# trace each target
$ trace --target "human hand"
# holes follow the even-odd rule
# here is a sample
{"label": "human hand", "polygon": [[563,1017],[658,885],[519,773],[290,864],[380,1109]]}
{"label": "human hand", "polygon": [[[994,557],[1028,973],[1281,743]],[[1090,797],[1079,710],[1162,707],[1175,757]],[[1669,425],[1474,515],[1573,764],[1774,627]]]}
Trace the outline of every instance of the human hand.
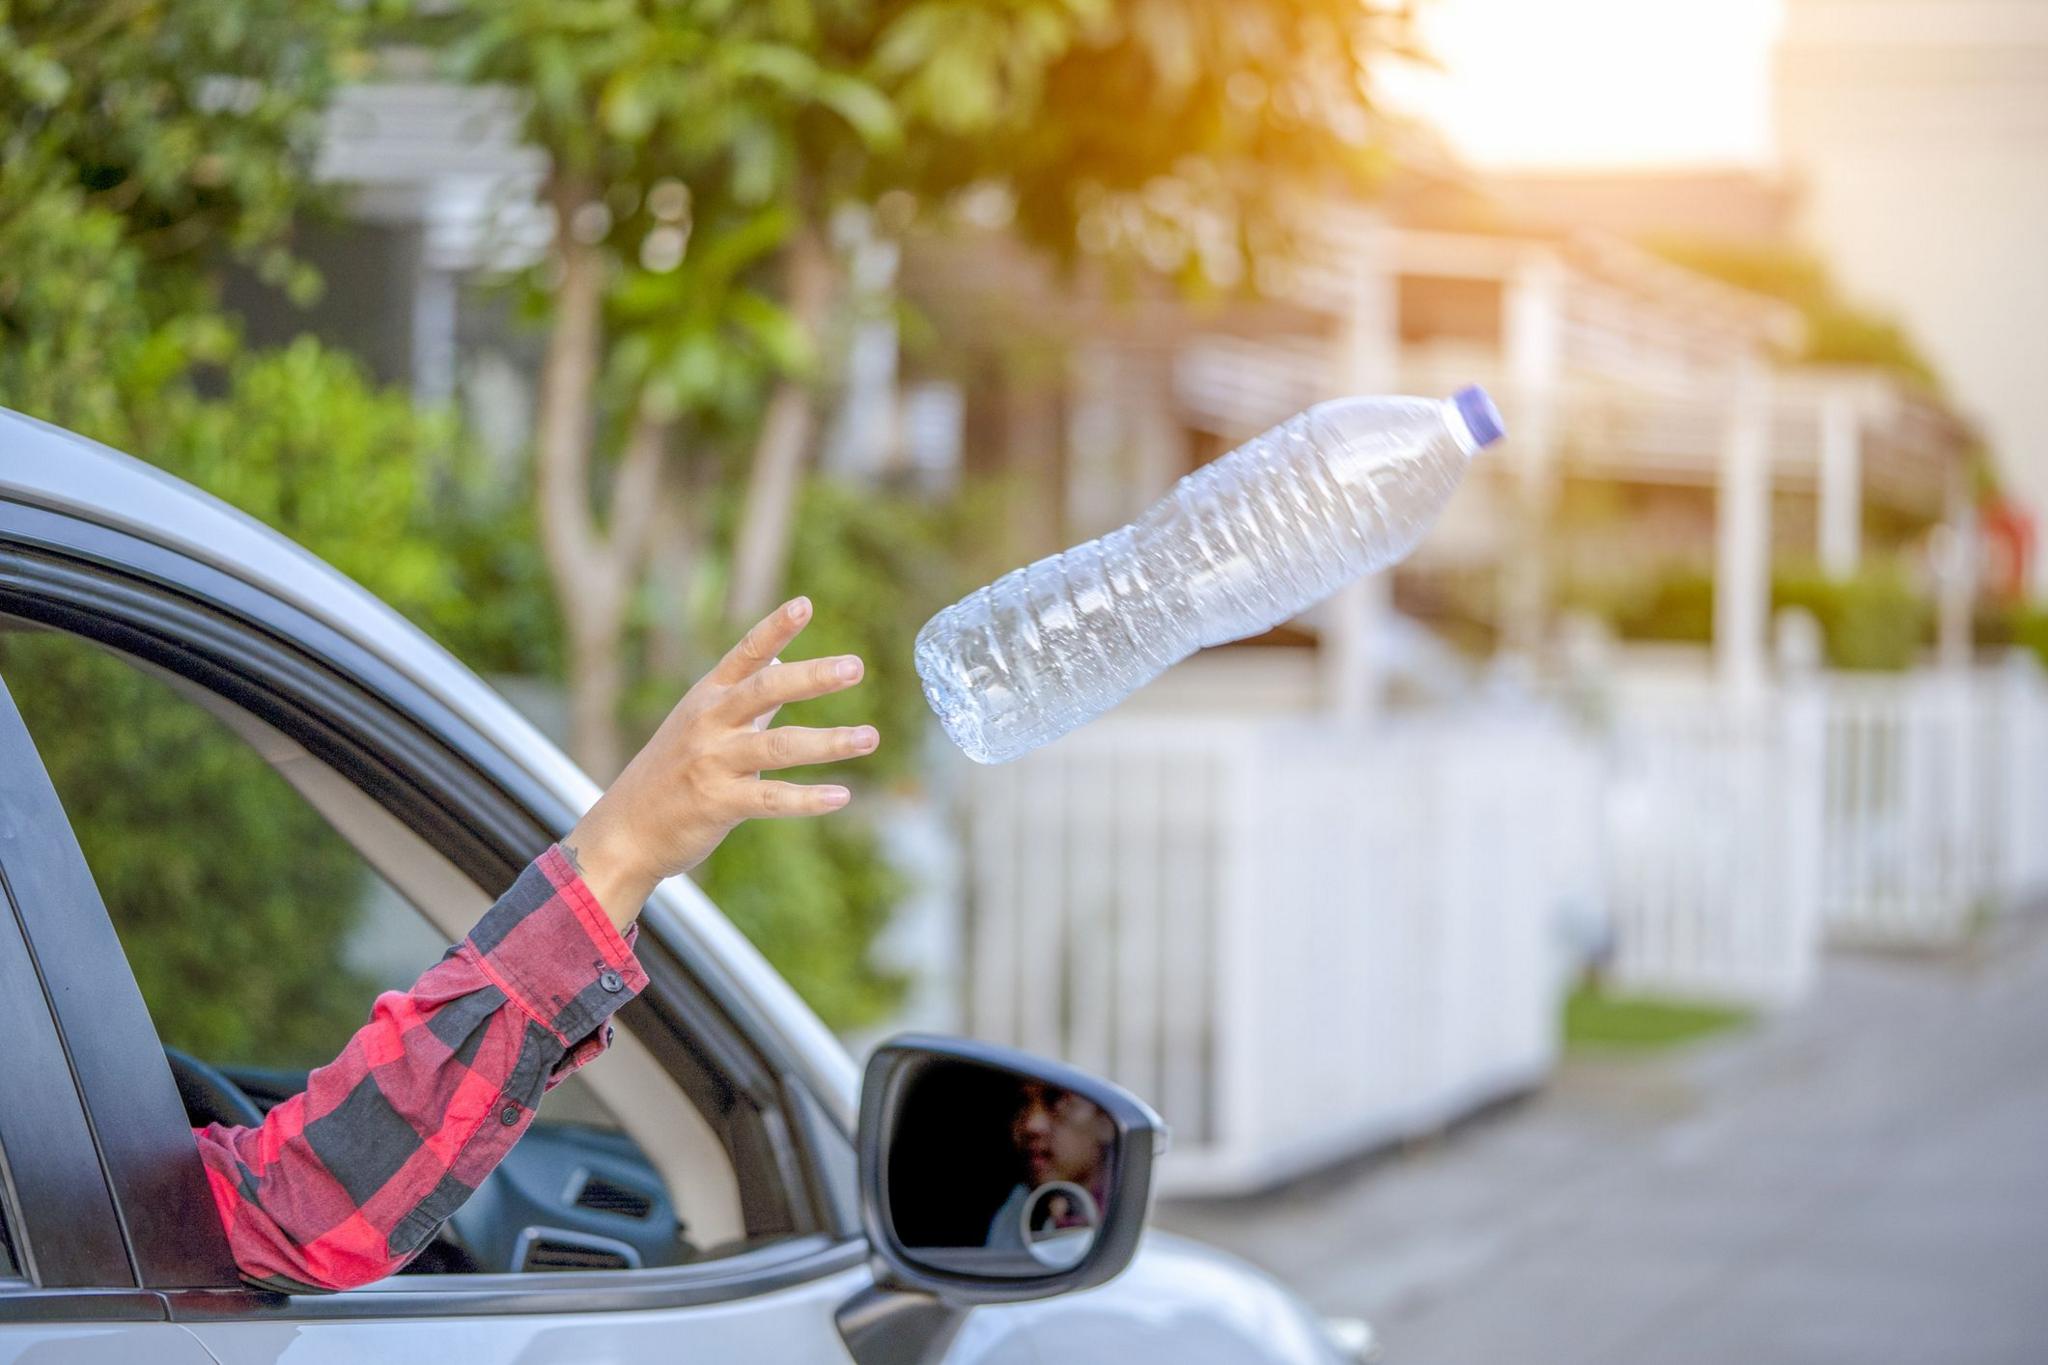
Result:
{"label": "human hand", "polygon": [[615,925],[624,929],[660,880],[698,865],[740,822],[750,818],[818,815],[843,808],[851,794],[838,785],[805,785],[761,778],[763,771],[836,761],[871,753],[879,742],[874,726],[814,728],[766,725],[781,705],[838,692],[861,681],[863,662],[852,654],[782,664],[777,657],[810,621],[811,602],[798,596],[761,621],[678,703],[651,738],[561,845]]}

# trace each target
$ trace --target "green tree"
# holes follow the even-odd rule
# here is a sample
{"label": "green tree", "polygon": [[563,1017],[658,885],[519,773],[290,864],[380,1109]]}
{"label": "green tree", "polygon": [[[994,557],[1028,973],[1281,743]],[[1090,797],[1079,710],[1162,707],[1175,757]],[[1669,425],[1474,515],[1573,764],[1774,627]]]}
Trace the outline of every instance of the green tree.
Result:
{"label": "green tree", "polygon": [[[1287,253],[1297,228],[1325,202],[1368,192],[1383,161],[1370,94],[1373,62],[1408,50],[1405,10],[1376,11],[1347,0],[587,0],[478,0],[417,29],[465,79],[511,86],[527,101],[527,137],[547,153],[554,243],[524,286],[546,338],[535,422],[537,518],[567,637],[573,753],[602,778],[715,643],[768,607],[788,574],[820,607],[806,651],[858,650],[871,666],[860,695],[788,719],[831,723],[850,707],[884,726],[884,751],[848,778],[875,786],[904,778],[925,721],[908,645],[923,617],[964,587],[960,525],[889,495],[852,496],[804,476],[855,298],[834,225],[852,219],[887,234],[967,187],[993,186],[1016,203],[1019,233],[1064,259],[1087,249],[1129,268],[1164,272],[1191,290],[1248,288],[1256,257]],[[859,820],[784,824],[739,830],[698,877],[832,1023],[855,1024],[883,1009],[894,986],[866,957],[896,892]],[[646,583],[658,552],[659,592]]]}
{"label": "green tree", "polygon": [[[448,415],[417,413],[405,395],[374,390],[353,363],[306,340],[274,354],[248,354],[216,301],[218,271],[233,262],[303,297],[318,283],[289,253],[290,224],[317,205],[309,170],[322,109],[336,83],[357,64],[363,7],[294,5],[288,0],[122,0],[102,5],[0,0],[0,402],[131,451],[222,496],[303,543],[460,648],[491,663],[546,652],[546,629],[527,624],[509,646],[504,616],[466,611],[470,597],[502,598],[524,571],[461,500],[461,445]],[[363,898],[359,859],[244,743],[164,684],[72,640],[9,635],[0,670],[29,721],[165,1039],[205,1055],[304,1064],[363,1017],[369,990],[336,965]]]}
{"label": "green tree", "polygon": [[[832,377],[831,322],[849,306],[845,264],[830,242],[835,215],[901,189],[929,201],[972,184],[1005,186],[1032,241],[1069,255],[1091,224],[1107,250],[1122,249],[1193,284],[1241,286],[1251,254],[1283,250],[1308,204],[1366,189],[1379,162],[1369,88],[1372,59],[1405,48],[1405,18],[1337,0],[1135,0],[786,0],[756,5],[730,0],[515,0],[458,11],[443,22],[455,69],[469,79],[513,86],[528,100],[527,135],[548,154],[555,243],[534,281],[548,336],[536,417],[539,517],[570,640],[572,748],[600,776],[622,759],[619,702],[628,687],[622,647],[663,502],[708,482],[686,471],[703,460],[745,487],[724,550],[704,544],[700,564],[725,566],[720,628],[765,610],[780,585],[820,390]],[[711,509],[699,506],[691,525],[662,532],[702,543]]]}
{"label": "green tree", "polygon": [[556,226],[547,260],[533,282],[547,332],[535,421],[539,528],[568,635],[572,752],[602,779],[624,760],[619,708],[627,687],[625,638],[662,497],[688,480],[687,467],[726,442],[756,441],[755,466],[789,498],[811,420],[801,394],[829,298],[818,188],[801,173],[801,148],[833,123],[854,146],[896,136],[893,110],[872,86],[821,59],[820,16],[809,5],[629,0],[563,5],[546,0],[516,0],[453,16],[452,63],[466,78],[514,86],[528,101],[527,133],[551,161],[543,194]]}

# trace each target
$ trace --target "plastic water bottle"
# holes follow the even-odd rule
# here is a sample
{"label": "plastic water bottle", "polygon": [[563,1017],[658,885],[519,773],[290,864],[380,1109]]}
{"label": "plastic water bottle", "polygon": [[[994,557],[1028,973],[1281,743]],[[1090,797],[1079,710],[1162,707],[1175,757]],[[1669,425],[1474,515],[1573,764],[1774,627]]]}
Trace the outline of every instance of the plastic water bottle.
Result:
{"label": "plastic water bottle", "polygon": [[938,612],[916,637],[915,660],[927,700],[954,742],[973,760],[993,764],[1019,757],[1100,715],[1195,650],[1254,635],[1285,621],[1350,581],[1405,558],[1442,510],[1477,452],[1503,435],[1498,412],[1476,386],[1445,400],[1400,397],[1348,398],[1319,404],[1183,478],[1135,523],[1010,573]]}

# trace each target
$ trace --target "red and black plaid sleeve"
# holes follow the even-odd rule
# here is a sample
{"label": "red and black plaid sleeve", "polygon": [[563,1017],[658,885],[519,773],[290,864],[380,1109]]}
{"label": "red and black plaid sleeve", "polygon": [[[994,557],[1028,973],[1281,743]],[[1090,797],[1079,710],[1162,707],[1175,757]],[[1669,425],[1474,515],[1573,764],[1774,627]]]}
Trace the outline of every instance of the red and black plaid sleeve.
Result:
{"label": "red and black plaid sleeve", "polygon": [[604,1050],[611,1038],[610,1015],[646,985],[629,936],[620,935],[557,846],[531,864],[469,934],[407,992],[389,992],[376,999],[369,1019],[334,1062],[310,1073],[306,1090],[273,1108],[257,1129],[209,1125],[195,1134],[238,1267],[253,1282],[288,1291],[347,1289],[399,1270],[470,1195],[525,1131],[544,1091]]}

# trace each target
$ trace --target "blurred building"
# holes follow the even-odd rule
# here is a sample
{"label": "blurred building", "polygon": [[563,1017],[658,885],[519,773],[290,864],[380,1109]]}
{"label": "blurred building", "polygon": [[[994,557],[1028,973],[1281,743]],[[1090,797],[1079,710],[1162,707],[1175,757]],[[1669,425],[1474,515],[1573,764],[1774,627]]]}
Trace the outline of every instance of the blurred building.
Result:
{"label": "blurred building", "polygon": [[1486,186],[1510,215],[1531,226],[1555,232],[1597,231],[1635,240],[1662,238],[1715,241],[1769,247],[1791,240],[1798,207],[1796,189],[1781,178],[1744,170],[1686,170],[1664,171],[1545,173],[1506,173],[1489,175]]}
{"label": "blurred building", "polygon": [[[1591,215],[1654,236],[1689,204],[1727,233],[1775,240],[1789,216],[1789,195],[1770,183],[1527,182],[1493,195],[1451,173],[1409,176],[1376,208],[1326,216],[1305,259],[1266,280],[1263,300],[1189,305],[1167,290],[1081,268],[1065,276],[987,223],[911,240],[901,261],[901,291],[943,346],[907,345],[891,376],[909,395],[951,385],[958,392],[960,458],[969,471],[1007,475],[1024,553],[1046,553],[1129,520],[1180,475],[1318,399],[1355,391],[1442,394],[1476,381],[1496,396],[1511,438],[1484,458],[1446,520],[1392,580],[1398,606],[1476,647],[1540,656],[1559,607],[1576,597],[1682,572],[1716,584],[1713,630],[1724,668],[1741,675],[1761,668],[1773,562],[1852,576],[1867,553],[1921,559],[1936,525],[1968,518],[1967,431],[1929,397],[1883,372],[1777,366],[1771,357],[1796,349],[1801,321],[1792,309],[1677,268],[1610,233],[1573,228]],[[1317,705],[1374,683],[1375,585],[1152,690],[1147,706],[1224,693]],[[860,447],[876,469],[893,459],[887,404],[867,403],[878,424]]]}
{"label": "blurred building", "polygon": [[[2048,4],[2033,0],[1788,0],[1777,74],[1779,134],[1783,158],[1801,187],[1801,226],[1853,293],[1898,312],[1929,351],[1963,411],[1982,423],[2001,468],[2037,518],[2048,505],[2048,345],[2048,252],[2042,248],[2042,224],[2048,220]],[[2036,559],[2035,585],[2048,585],[2048,566]]]}

